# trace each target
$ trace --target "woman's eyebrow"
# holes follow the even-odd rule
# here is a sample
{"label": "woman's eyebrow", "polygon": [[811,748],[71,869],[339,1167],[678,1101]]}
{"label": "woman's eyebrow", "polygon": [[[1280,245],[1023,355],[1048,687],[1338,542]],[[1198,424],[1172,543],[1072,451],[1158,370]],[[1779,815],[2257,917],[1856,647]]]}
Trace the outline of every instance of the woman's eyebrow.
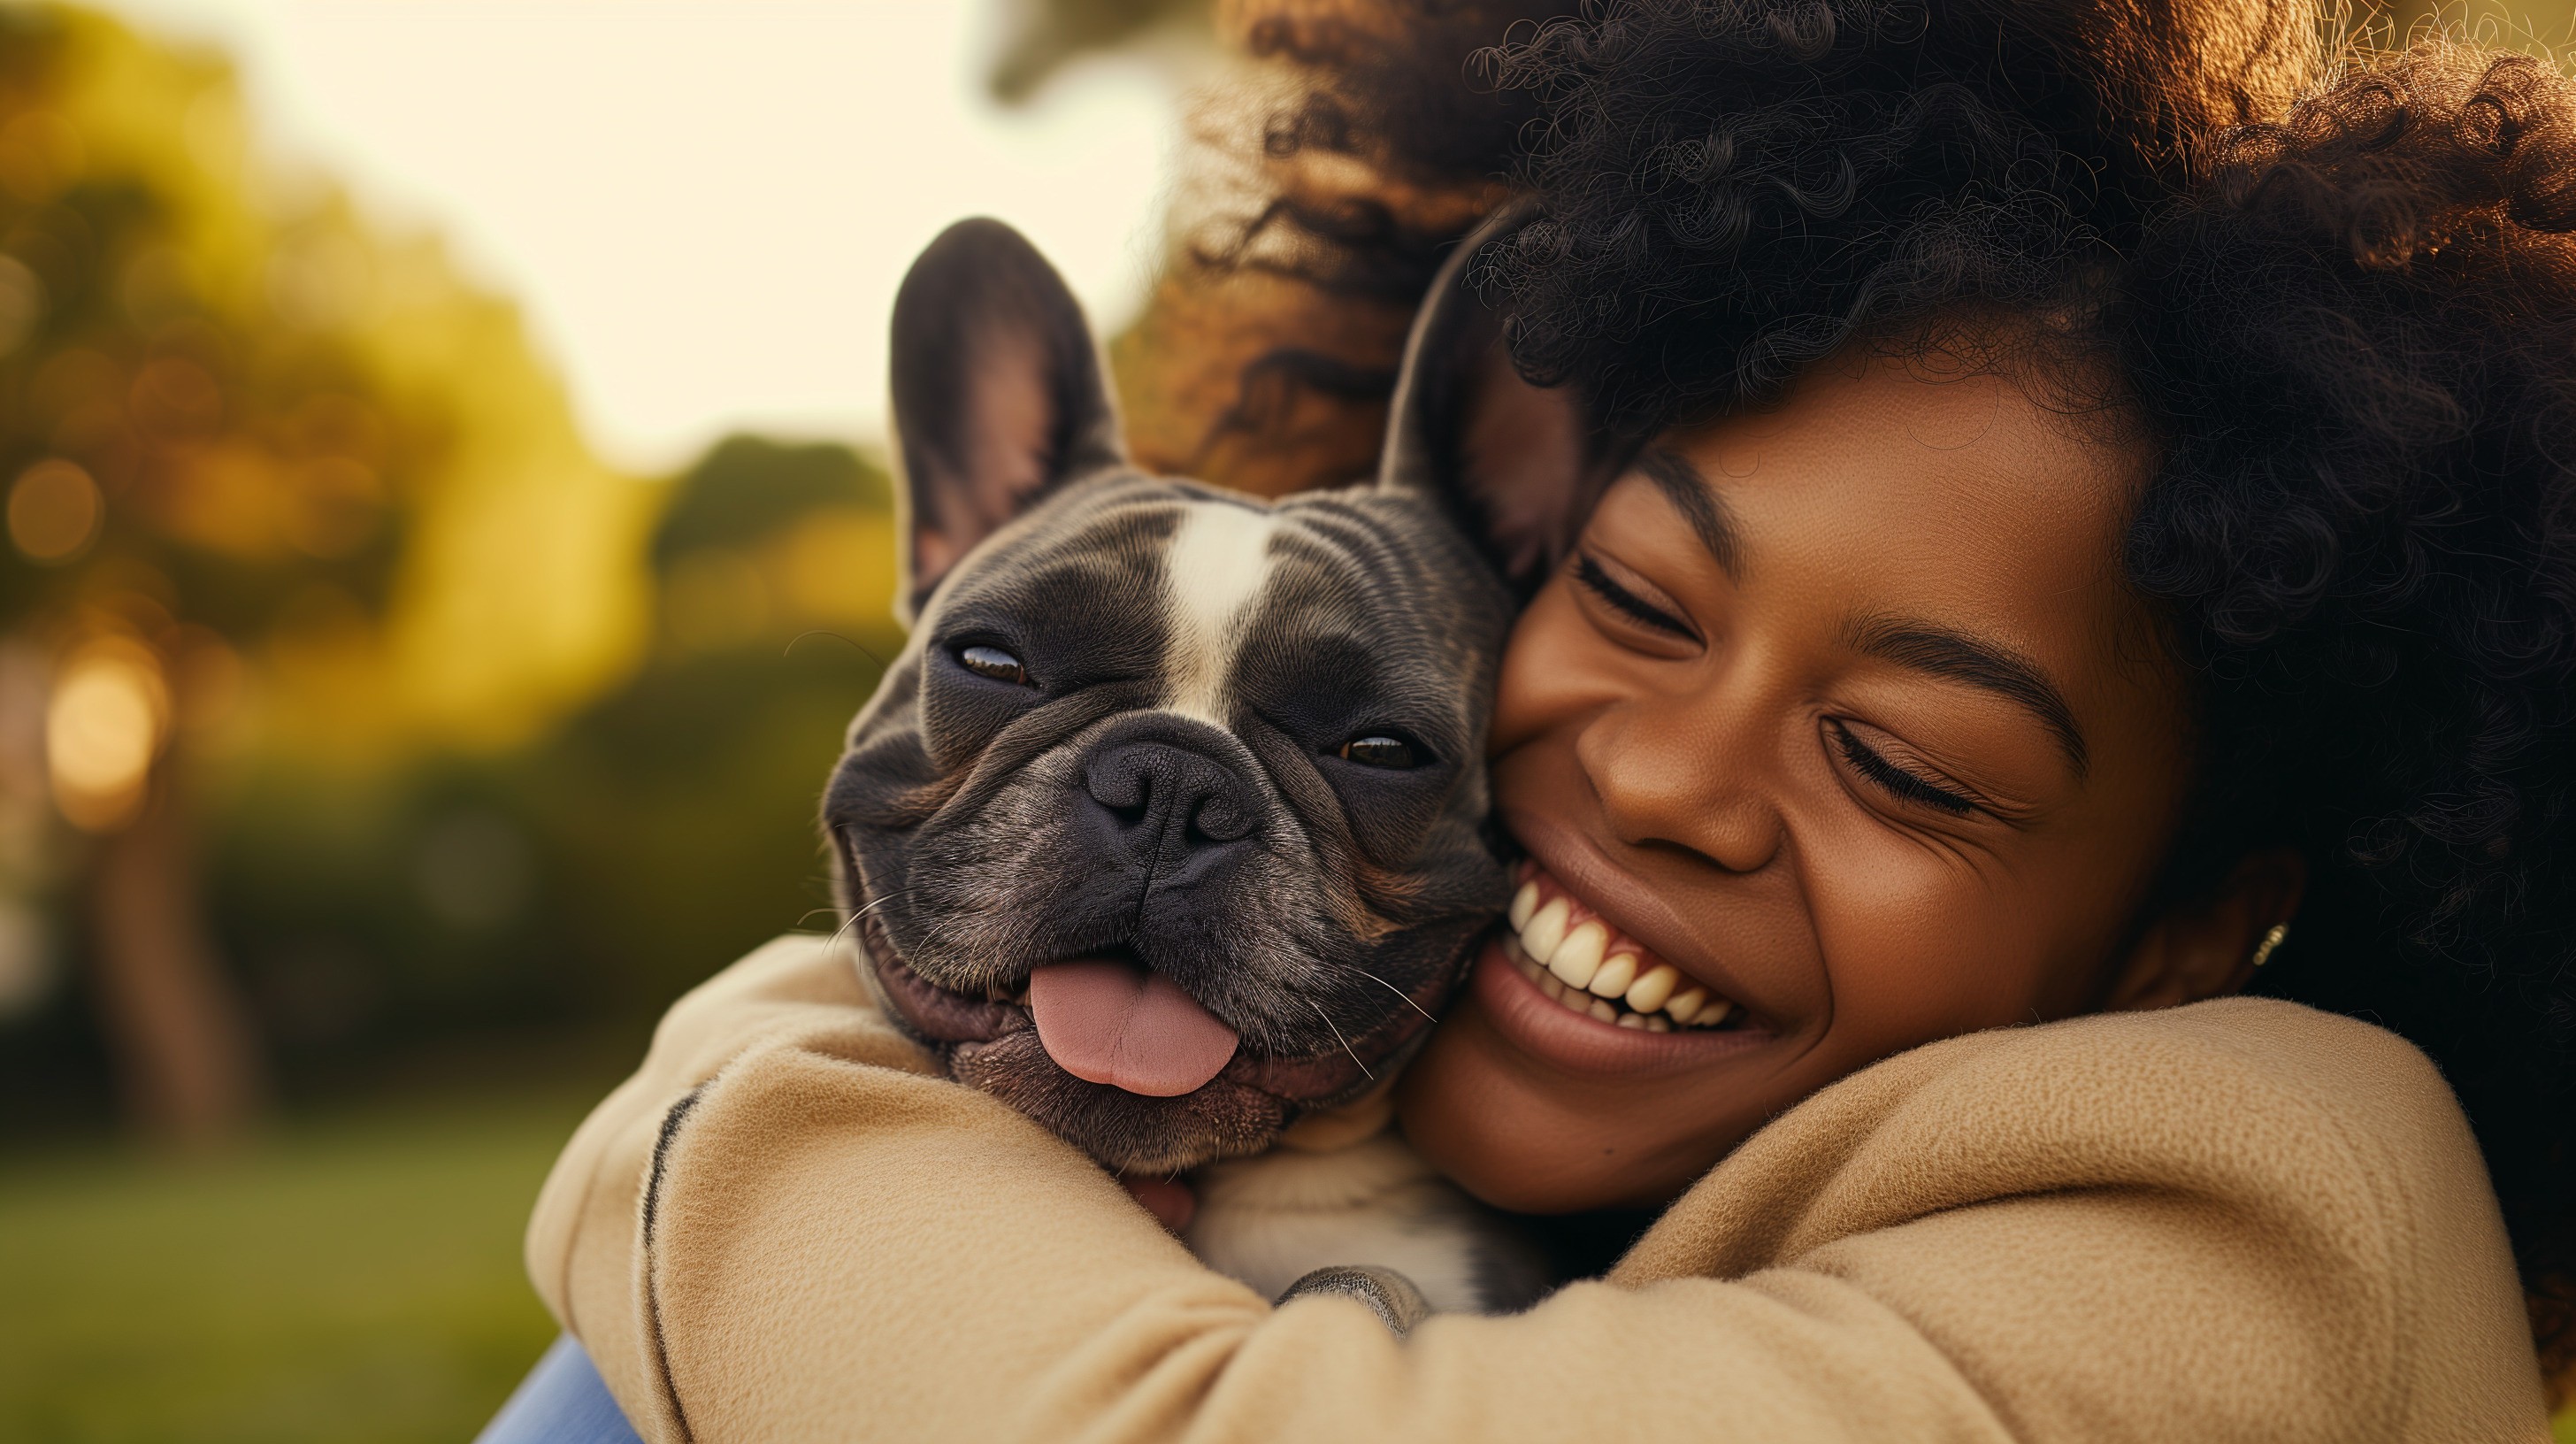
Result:
{"label": "woman's eyebrow", "polygon": [[2035,662],[2007,647],[1953,629],[1919,621],[1881,617],[1858,620],[1849,626],[1849,641],[1860,653],[1926,674],[1971,685],[2004,697],[2032,712],[2054,737],[2077,778],[2087,775],[2090,751],[2064,696]]}
{"label": "woman's eyebrow", "polygon": [[1671,450],[1651,448],[1640,454],[1636,468],[1655,484],[1671,506],[1681,514],[1717,565],[1732,580],[1741,580],[1742,550],[1740,535],[1723,500],[1689,459]]}

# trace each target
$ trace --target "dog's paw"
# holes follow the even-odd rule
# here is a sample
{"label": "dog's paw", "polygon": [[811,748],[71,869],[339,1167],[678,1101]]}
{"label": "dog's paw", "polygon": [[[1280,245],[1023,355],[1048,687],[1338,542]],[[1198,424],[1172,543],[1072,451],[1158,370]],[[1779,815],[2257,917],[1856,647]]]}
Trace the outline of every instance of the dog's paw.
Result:
{"label": "dog's paw", "polygon": [[1434,1311],[1420,1289],[1400,1271],[1379,1266],[1329,1266],[1311,1271],[1293,1282],[1275,1302],[1282,1305],[1302,1297],[1323,1295],[1353,1298],[1367,1306],[1398,1336],[1403,1336]]}

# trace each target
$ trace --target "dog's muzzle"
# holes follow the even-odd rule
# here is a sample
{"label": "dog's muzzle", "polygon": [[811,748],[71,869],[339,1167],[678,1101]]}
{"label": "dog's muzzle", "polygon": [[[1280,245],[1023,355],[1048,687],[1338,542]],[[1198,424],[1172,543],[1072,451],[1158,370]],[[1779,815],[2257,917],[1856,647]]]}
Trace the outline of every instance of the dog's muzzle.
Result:
{"label": "dog's muzzle", "polygon": [[1052,1056],[1040,1035],[1025,985],[1002,996],[973,996],[932,983],[905,963],[876,916],[862,914],[856,928],[875,990],[902,1026],[939,1052],[955,1079],[989,1092],[1123,1172],[1167,1172],[1261,1151],[1302,1117],[1341,1105],[1403,1065],[1426,1038],[1433,1018],[1455,985],[1476,940],[1471,938],[1452,963],[1424,981],[1379,1026],[1323,1051],[1281,1056],[1238,1047],[1214,1076],[1187,1092],[1158,1096],[1080,1077]]}

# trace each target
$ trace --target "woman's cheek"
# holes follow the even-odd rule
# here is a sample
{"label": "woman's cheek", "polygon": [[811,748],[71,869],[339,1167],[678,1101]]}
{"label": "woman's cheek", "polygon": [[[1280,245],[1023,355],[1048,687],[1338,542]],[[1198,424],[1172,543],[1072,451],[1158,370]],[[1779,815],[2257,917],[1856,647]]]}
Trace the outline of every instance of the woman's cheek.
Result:
{"label": "woman's cheek", "polygon": [[1854,1065],[1955,1034],[2028,1021],[2040,998],[2035,960],[2046,906],[2041,900],[2018,896],[1966,857],[1890,833],[1884,839],[1846,838],[1847,853],[1810,870],[1810,901],[1832,1001],[1832,1048]]}
{"label": "woman's cheek", "polygon": [[1561,577],[1547,584],[1524,611],[1509,639],[1498,682],[1490,748],[1496,755],[1529,741],[1598,700],[1603,689],[1584,641],[1600,646],[1599,638],[1582,618]]}

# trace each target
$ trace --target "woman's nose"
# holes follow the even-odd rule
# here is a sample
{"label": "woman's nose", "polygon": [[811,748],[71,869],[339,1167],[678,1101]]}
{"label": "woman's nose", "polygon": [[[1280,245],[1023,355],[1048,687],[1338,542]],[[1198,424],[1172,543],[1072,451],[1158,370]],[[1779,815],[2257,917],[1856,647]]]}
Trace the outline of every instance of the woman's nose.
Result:
{"label": "woman's nose", "polygon": [[1784,831],[1780,813],[1767,787],[1769,748],[1758,730],[1703,696],[1633,698],[1594,717],[1577,749],[1614,833],[1629,845],[1666,844],[1687,848],[1729,872],[1752,873],[1769,864],[1781,848]]}

